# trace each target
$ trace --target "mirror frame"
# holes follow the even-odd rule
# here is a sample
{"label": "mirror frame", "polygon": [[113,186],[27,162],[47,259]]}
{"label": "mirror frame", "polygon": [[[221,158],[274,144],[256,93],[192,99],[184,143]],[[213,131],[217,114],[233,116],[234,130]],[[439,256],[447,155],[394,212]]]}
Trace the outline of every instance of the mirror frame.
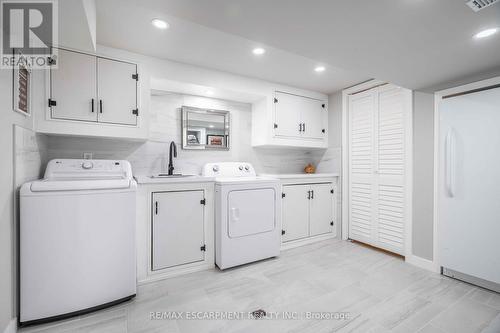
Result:
{"label": "mirror frame", "polygon": [[[230,150],[231,136],[230,138],[231,130],[230,115],[230,111],[213,109],[192,107],[190,106],[182,106],[181,110],[182,110],[181,120],[182,128],[182,149],[191,150]],[[226,146],[222,147],[207,145],[209,144],[201,145],[202,144],[196,145],[188,144],[187,141],[188,119],[188,113],[212,114],[215,115],[224,116],[224,122],[226,129],[227,134]]]}

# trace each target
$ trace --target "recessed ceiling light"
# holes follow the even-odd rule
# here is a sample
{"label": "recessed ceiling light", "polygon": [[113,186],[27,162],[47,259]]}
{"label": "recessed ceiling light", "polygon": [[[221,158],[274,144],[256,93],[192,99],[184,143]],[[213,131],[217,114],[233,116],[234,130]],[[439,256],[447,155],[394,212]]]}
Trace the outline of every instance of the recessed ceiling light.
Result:
{"label": "recessed ceiling light", "polygon": [[480,39],[488,37],[493,35],[498,32],[498,28],[491,28],[482,31],[478,33],[474,36],[476,39]]}
{"label": "recessed ceiling light", "polygon": [[159,29],[167,29],[169,28],[169,24],[165,21],[160,19],[153,19],[151,22],[153,26],[154,26]]}
{"label": "recessed ceiling light", "polygon": [[258,55],[262,55],[266,52],[265,49],[261,48],[256,48],[252,50],[253,54]]}
{"label": "recessed ceiling light", "polygon": [[214,128],[215,126],[211,124],[210,123],[209,128]]}
{"label": "recessed ceiling light", "polygon": [[314,71],[320,73],[320,72],[324,72],[326,68],[323,66],[319,66],[315,67]]}
{"label": "recessed ceiling light", "polygon": [[211,96],[215,93],[211,90],[207,90],[205,93],[206,95]]}

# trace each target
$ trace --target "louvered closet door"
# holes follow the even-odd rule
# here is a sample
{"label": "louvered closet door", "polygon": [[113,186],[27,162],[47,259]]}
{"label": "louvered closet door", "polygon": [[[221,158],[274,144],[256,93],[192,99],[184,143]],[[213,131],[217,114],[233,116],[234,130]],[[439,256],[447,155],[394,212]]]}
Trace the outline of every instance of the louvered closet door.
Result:
{"label": "louvered closet door", "polygon": [[407,128],[407,114],[405,90],[398,87],[388,86],[383,86],[378,89],[378,115],[376,133],[377,154],[376,159],[377,166],[375,171],[376,177],[377,189],[375,197],[376,217],[377,246],[404,255],[405,213],[406,215],[405,182],[406,172],[405,168],[407,148],[405,140]]}
{"label": "louvered closet door", "polygon": [[411,104],[411,91],[390,85],[385,85],[368,91],[349,96],[349,238],[400,254],[404,254],[405,222],[407,218],[406,182],[407,173],[405,169],[408,152],[406,137],[410,126],[409,120]]}
{"label": "louvered closet door", "polygon": [[368,91],[349,96],[349,197],[349,237],[356,240],[367,243],[373,243],[375,238],[373,221],[374,221],[373,199],[374,193],[374,140],[376,97],[375,91]]}

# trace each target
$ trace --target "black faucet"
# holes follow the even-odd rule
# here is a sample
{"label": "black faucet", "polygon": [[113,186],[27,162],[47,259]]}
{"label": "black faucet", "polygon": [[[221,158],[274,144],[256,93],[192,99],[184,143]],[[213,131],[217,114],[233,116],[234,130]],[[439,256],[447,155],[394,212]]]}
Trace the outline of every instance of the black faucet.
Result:
{"label": "black faucet", "polygon": [[[168,173],[168,175],[173,175],[174,166],[173,165],[173,157],[177,158],[177,149],[176,145],[173,140],[170,144],[169,153]],[[173,156],[172,154],[173,152]]]}

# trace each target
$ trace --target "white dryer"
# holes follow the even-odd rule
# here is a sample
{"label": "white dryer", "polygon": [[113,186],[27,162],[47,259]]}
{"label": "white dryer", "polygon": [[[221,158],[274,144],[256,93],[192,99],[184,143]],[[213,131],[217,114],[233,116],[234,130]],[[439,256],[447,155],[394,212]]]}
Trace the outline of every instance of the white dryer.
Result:
{"label": "white dryer", "polygon": [[216,177],[215,196],[215,232],[216,264],[220,269],[224,269],[268,258],[278,256],[280,252],[281,232],[281,196],[280,183],[278,179],[267,177],[258,177],[252,165],[248,163],[230,162],[209,163],[204,166],[202,174],[205,176]]}
{"label": "white dryer", "polygon": [[136,293],[136,254],[135,249],[136,185],[129,162],[112,160],[81,160],[58,159],[49,161],[43,180],[26,183],[20,189],[20,324],[25,325],[50,321],[80,314],[115,304],[133,297]]}

